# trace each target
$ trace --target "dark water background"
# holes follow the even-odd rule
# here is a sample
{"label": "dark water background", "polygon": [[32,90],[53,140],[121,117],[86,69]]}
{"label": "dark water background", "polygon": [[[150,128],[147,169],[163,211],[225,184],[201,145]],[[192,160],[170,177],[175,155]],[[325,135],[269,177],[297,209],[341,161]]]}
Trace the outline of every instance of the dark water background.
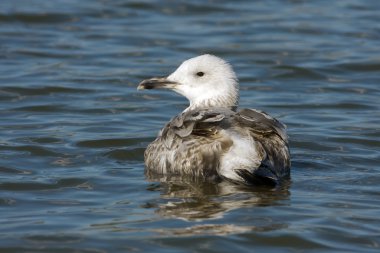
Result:
{"label": "dark water background", "polygon": [[[380,1],[360,0],[324,1],[279,0],[261,1],[198,1],[16,0],[0,1],[0,252],[325,252],[380,252]],[[184,181],[150,182],[143,175],[143,150],[167,120],[186,107],[186,100],[169,92],[136,92],[136,86],[140,80],[152,76],[170,74],[183,60],[207,52],[225,58],[233,64],[241,83],[241,106],[265,110],[288,125],[293,164],[291,182],[279,189],[248,189],[226,183],[212,184],[197,184]]]}

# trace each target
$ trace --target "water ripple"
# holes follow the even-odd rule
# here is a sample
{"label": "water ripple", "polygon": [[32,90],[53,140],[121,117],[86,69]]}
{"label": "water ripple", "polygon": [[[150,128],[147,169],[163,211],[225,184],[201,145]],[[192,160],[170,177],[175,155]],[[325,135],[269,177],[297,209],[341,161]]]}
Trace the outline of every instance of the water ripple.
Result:
{"label": "water ripple", "polygon": [[107,139],[93,140],[89,140],[77,142],[77,145],[80,147],[96,148],[115,147],[122,147],[136,145],[141,143],[145,141],[152,140],[149,138],[129,138],[127,139]]}
{"label": "water ripple", "polygon": [[23,170],[15,168],[10,167],[6,167],[0,166],[0,173],[18,174],[27,175],[32,174],[32,172],[27,170]]}
{"label": "water ripple", "polygon": [[64,156],[64,154],[56,152],[40,146],[34,145],[11,146],[9,145],[0,145],[0,150],[1,154],[3,152],[5,153],[9,151],[21,152],[22,153],[26,152],[30,154],[32,156]]}
{"label": "water ripple", "polygon": [[0,88],[0,93],[5,92],[3,93],[8,93],[20,96],[32,96],[51,95],[57,93],[87,93],[94,92],[94,91],[90,89],[78,88],[65,87],[53,86],[46,86],[44,87],[37,87],[33,88],[27,87],[4,87]]}
{"label": "water ripple", "polygon": [[39,14],[33,13],[35,14],[27,13],[13,13],[9,15],[0,14],[0,22],[14,22],[35,23],[61,23],[73,20],[74,19],[70,16],[65,14],[57,13],[43,13]]}
{"label": "water ripple", "polygon": [[38,191],[51,190],[67,188],[83,188],[87,189],[91,187],[88,185],[86,180],[79,178],[67,178],[65,179],[60,179],[56,182],[52,183],[28,182],[10,182],[0,183],[0,188],[1,190],[12,191]]}
{"label": "water ripple", "polygon": [[144,157],[144,152],[145,148],[141,147],[142,148],[136,148],[128,150],[122,149],[117,149],[107,152],[105,155],[110,158],[113,159],[120,161],[143,161]]}

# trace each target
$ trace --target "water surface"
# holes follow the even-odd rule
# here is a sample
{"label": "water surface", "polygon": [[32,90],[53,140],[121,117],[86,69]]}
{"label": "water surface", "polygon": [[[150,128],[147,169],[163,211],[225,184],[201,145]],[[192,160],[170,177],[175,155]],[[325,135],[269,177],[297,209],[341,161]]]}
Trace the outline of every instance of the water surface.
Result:
{"label": "water surface", "polygon": [[[380,85],[380,2],[365,0],[323,1],[219,1],[108,1],[21,0],[0,1],[0,252],[117,252],[140,251],[171,252],[378,252],[380,247],[380,102]],[[198,183],[172,178],[159,182],[144,177],[143,151],[166,121],[186,107],[186,100],[169,92],[136,92],[136,85],[144,78],[169,74],[184,60],[202,53],[212,53],[224,58],[234,66],[241,83],[241,106],[261,109],[278,118],[288,126],[292,156],[292,181],[276,189],[250,188],[225,183]]]}

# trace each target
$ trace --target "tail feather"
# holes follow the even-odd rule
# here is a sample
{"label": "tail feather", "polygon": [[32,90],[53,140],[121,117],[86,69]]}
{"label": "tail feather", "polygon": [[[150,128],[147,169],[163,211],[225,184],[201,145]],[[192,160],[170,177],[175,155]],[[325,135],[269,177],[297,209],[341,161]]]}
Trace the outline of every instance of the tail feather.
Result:
{"label": "tail feather", "polygon": [[242,178],[243,178],[246,183],[251,185],[266,186],[274,187],[278,185],[279,184],[279,180],[277,175],[269,168],[265,166],[260,166],[259,168],[253,171],[243,170],[238,170],[236,171],[238,175]]}

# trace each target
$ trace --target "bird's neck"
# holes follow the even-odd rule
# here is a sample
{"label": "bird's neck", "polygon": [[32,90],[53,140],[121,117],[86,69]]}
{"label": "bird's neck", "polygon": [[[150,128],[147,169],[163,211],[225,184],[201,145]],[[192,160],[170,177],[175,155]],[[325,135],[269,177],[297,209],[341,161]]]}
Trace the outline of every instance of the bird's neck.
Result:
{"label": "bird's neck", "polygon": [[200,99],[190,100],[190,104],[185,110],[185,111],[201,109],[210,108],[227,108],[231,110],[236,111],[236,110],[238,106],[238,97],[236,96],[222,96],[220,97],[215,97],[207,99]]}

